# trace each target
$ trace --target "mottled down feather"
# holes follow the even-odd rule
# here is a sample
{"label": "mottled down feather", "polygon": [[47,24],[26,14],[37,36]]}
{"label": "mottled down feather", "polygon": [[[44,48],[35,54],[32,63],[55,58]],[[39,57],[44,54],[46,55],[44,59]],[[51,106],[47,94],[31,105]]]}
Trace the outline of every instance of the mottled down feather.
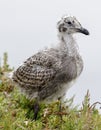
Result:
{"label": "mottled down feather", "polygon": [[67,52],[61,53],[62,52],[58,50],[60,49],[49,49],[51,50],[46,50],[39,52],[26,60],[23,65],[22,65],[15,71],[13,75],[13,79],[25,92],[28,96],[32,98],[37,91],[37,93],[36,97],[38,96],[40,100],[42,100],[50,96],[55,93],[63,87],[62,84],[70,82],[71,80],[76,78],[77,76],[77,70],[76,61],[75,57],[70,57]]}
{"label": "mottled down feather", "polygon": [[52,62],[55,60],[53,60],[54,58],[48,56],[48,58],[46,54],[38,53],[37,54],[29,58],[25,61],[23,65],[22,65],[15,71],[13,76],[13,80],[17,82],[19,85],[29,87],[27,86],[32,87],[34,88],[32,89],[38,89],[39,86],[40,90],[46,82],[48,82],[54,78],[56,71],[50,66],[52,66]]}

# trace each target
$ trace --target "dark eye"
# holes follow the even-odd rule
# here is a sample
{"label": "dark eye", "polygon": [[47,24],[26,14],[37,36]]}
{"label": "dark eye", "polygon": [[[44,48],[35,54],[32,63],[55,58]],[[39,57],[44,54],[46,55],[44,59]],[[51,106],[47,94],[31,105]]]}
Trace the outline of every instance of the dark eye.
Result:
{"label": "dark eye", "polygon": [[66,22],[70,25],[72,24],[70,21]]}

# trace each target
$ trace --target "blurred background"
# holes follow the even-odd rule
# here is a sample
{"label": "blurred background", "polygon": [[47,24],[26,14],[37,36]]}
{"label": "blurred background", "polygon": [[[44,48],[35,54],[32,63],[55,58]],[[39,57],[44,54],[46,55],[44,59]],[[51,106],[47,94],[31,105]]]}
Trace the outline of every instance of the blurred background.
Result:
{"label": "blurred background", "polygon": [[[45,0],[41,1],[37,0],[38,1],[32,0],[0,0],[0,59],[2,59],[3,53],[7,51],[9,58],[9,62],[10,66],[16,68],[27,58],[31,56],[39,50],[44,48],[46,46],[51,46],[52,44],[56,44],[58,40],[57,37],[56,23],[62,16],[66,14],[75,16],[79,20],[83,27],[84,27],[89,30],[90,34],[90,36],[86,36],[81,34],[76,34],[74,37],[76,38],[78,45],[79,43],[79,48],[84,61],[84,68],[83,72],[74,86],[67,91],[67,97],[72,97],[74,94],[75,96],[74,104],[81,104],[85,94],[86,94],[87,90],[89,89],[91,96],[91,101],[92,103],[97,101],[101,102],[101,1],[99,0],[88,0],[90,1],[86,0],[83,1],[79,0],[73,1],[75,0],[50,0],[52,1]],[[0,64],[2,64],[2,60],[0,60]]]}

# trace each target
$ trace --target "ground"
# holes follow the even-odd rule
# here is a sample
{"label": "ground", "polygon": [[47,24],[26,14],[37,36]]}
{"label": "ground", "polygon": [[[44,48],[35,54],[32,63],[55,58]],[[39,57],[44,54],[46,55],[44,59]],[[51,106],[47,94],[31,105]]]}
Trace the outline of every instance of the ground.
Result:
{"label": "ground", "polygon": [[9,79],[3,79],[1,83],[0,84],[0,129],[3,130],[100,130],[101,128],[101,116],[95,106],[96,104],[97,103],[90,105],[90,96],[88,91],[84,99],[82,107],[79,110],[77,106],[73,107],[73,98],[70,99],[66,101],[66,103],[62,104],[62,108],[60,112],[59,108],[60,110],[60,103],[59,101],[53,102],[52,103],[47,105],[48,104],[41,103],[40,108],[40,110],[37,121],[34,121],[33,118],[34,114],[33,110],[33,106],[34,100],[31,101],[27,99],[24,95],[22,95],[19,91],[12,83]]}

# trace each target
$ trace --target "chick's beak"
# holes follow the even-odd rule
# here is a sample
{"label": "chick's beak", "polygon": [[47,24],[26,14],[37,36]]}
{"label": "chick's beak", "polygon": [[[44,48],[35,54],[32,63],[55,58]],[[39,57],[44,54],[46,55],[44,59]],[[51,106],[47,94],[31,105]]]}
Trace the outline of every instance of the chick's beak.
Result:
{"label": "chick's beak", "polygon": [[86,29],[82,27],[83,28],[77,29],[77,31],[86,35],[89,35],[89,31]]}

